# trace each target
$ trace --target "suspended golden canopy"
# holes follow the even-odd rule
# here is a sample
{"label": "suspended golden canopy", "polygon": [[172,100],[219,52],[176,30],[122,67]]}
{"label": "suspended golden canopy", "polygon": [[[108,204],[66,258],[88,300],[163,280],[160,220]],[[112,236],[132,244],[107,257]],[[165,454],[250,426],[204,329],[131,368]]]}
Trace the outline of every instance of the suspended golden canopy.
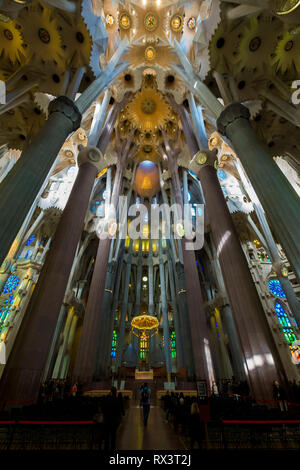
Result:
{"label": "suspended golden canopy", "polygon": [[159,191],[160,187],[159,176],[158,169],[154,162],[147,160],[142,161],[137,168],[134,185],[134,189],[140,197],[148,198],[152,197]]}
{"label": "suspended golden canopy", "polygon": [[[138,316],[133,318],[132,323],[131,321],[132,331],[137,337],[138,335],[139,337],[140,333],[149,335],[150,336],[154,336],[158,331],[159,324],[158,320],[155,316],[145,315],[140,315]],[[133,330],[138,330],[138,334]]]}

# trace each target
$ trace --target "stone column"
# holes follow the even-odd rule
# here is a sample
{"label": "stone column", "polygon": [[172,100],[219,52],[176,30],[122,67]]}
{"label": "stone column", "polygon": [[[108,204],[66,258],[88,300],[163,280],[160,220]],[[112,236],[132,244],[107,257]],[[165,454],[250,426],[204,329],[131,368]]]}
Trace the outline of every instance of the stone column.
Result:
{"label": "stone column", "polygon": [[160,235],[159,246],[159,265],[161,292],[161,305],[163,317],[163,323],[164,345],[164,351],[166,366],[167,374],[171,374],[172,370],[171,354],[170,343],[169,327],[168,314],[168,309],[166,293],[165,272],[164,268],[164,264],[162,250],[162,235]]}
{"label": "stone column", "polygon": [[131,271],[132,263],[132,239],[130,242],[129,254],[127,260],[126,270],[125,275],[125,281],[123,298],[119,326],[119,335],[117,349],[116,359],[116,363],[117,369],[121,367],[122,363],[123,350],[124,346],[125,333],[126,321],[126,316],[128,305],[129,286],[130,280]]}
{"label": "stone column", "polygon": [[177,306],[176,297],[176,289],[172,263],[171,259],[168,256],[168,274],[170,290],[171,300],[173,310],[174,314],[174,322],[176,338],[176,349],[177,369],[185,369],[185,363],[183,343],[183,335],[179,313]]}
{"label": "stone column", "polygon": [[296,273],[300,280],[300,247],[299,243],[300,221],[300,202],[297,194],[281,171],[278,167],[265,147],[258,139],[249,122],[250,114],[247,108],[237,103],[233,103],[225,108],[217,120],[218,129],[221,134],[229,138],[233,145],[233,147],[241,161],[257,195],[265,211],[274,232]]}
{"label": "stone column", "polygon": [[219,333],[220,339],[220,347],[224,374],[225,379],[226,378],[230,378],[232,375],[232,370],[225,341],[225,337],[223,328],[222,319],[220,314],[220,310],[217,308],[215,308],[214,314],[216,321],[216,325]]}
{"label": "stone column", "polygon": [[53,373],[53,378],[61,378],[61,372],[69,339],[70,332],[73,319],[75,314],[74,308],[72,305],[69,309],[65,325],[64,324],[63,335],[63,341],[59,349],[58,354],[54,368]]}
{"label": "stone column", "polygon": [[51,346],[52,341],[64,296],[77,246],[83,227],[84,220],[94,182],[98,172],[102,170],[105,166],[101,153],[97,148],[87,147],[81,150],[78,157],[79,171],[67,204],[57,228],[53,241],[29,304],[21,327],[8,362],[5,368],[0,385],[0,402],[13,401],[24,402],[36,400],[43,372]]}
{"label": "stone column", "polygon": [[54,368],[57,357],[59,346],[59,342],[63,327],[65,323],[67,317],[68,311],[68,305],[64,303],[61,308],[58,320],[53,338],[51,346],[46,365],[44,370],[43,377],[43,381],[47,380],[47,379],[51,378]]}
{"label": "stone column", "polygon": [[[206,379],[209,384],[209,373],[205,353],[205,340],[209,341],[209,334],[205,311],[204,310],[200,283],[196,263],[194,251],[187,250],[183,246],[183,256],[186,291],[183,287],[180,294],[187,297],[188,310],[194,360],[194,368],[196,379]],[[170,167],[172,180],[176,203],[182,207],[183,207],[183,200],[181,192],[177,164]]]}
{"label": "stone column", "polygon": [[233,372],[236,379],[241,380],[246,380],[245,366],[243,357],[243,353],[242,349],[237,333],[232,314],[231,310],[229,305],[225,305],[222,309],[222,319],[224,324],[224,328],[228,336],[229,342],[229,347],[231,352],[232,364]]}
{"label": "stone column", "polygon": [[272,382],[279,378],[285,383],[285,375],[278,352],[275,346],[264,312],[236,231],[218,180],[214,165],[216,157],[214,153],[198,151],[192,162],[191,168],[199,177],[204,193],[207,210],[210,216],[210,222],[212,234],[217,251],[217,255],[219,260],[228,297],[241,342],[247,367],[248,376],[254,397],[272,399]]}
{"label": "stone column", "polygon": [[24,151],[15,165],[0,186],[0,261],[0,265],[6,256],[13,241],[14,240],[34,201],[38,195],[54,163],[58,153],[67,136],[79,128],[81,120],[81,114],[75,104],[71,100],[66,97],[59,97],[51,102],[49,106],[49,117],[45,124]]}
{"label": "stone column", "polygon": [[[86,383],[90,383],[93,378],[95,367],[99,340],[101,333],[103,318],[103,314],[102,305],[104,296],[106,277],[106,269],[108,264],[111,241],[110,236],[103,239],[100,239],[90,288],[88,300],[83,323],[83,326],[73,372],[74,377]],[[111,200],[111,204],[116,208],[122,184],[123,174],[126,164],[133,152],[129,150],[131,143],[130,138],[123,146],[122,150],[119,154]]]}

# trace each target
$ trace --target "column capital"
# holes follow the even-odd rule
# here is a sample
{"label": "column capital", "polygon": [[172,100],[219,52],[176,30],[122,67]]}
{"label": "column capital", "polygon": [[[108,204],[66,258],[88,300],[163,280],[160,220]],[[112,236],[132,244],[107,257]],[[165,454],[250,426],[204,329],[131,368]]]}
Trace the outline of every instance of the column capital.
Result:
{"label": "column capital", "polygon": [[245,119],[249,121],[250,117],[250,113],[247,107],[239,103],[232,103],[227,105],[221,113],[217,120],[217,129],[222,135],[227,136],[227,127],[235,121],[239,119]]}
{"label": "column capital", "polygon": [[78,146],[79,153],[77,159],[77,160],[79,167],[86,163],[90,163],[90,164],[94,165],[98,172],[100,172],[106,168],[107,168],[107,163],[102,153],[97,147],[91,146],[87,146],[85,147],[81,145]]}
{"label": "column capital", "polygon": [[199,150],[194,156],[189,165],[189,169],[195,173],[197,176],[201,170],[205,167],[209,166],[217,170],[218,167],[217,150],[209,151],[211,150]]}
{"label": "column capital", "polygon": [[273,263],[272,266],[273,269],[278,277],[283,277],[288,278],[288,274],[289,272],[286,263],[283,261],[279,260],[279,261]]}
{"label": "column capital", "polygon": [[64,114],[72,123],[74,131],[78,129],[81,123],[82,115],[76,105],[72,100],[65,96],[60,96],[49,103],[49,115],[56,112]]}

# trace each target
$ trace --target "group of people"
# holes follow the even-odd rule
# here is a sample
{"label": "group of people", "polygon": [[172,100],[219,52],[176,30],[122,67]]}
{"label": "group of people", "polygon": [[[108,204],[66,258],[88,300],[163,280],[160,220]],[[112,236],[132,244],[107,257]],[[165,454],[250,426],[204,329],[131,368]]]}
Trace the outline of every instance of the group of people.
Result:
{"label": "group of people", "polygon": [[102,442],[104,439],[104,451],[114,451],[116,447],[116,441],[117,431],[125,414],[125,409],[123,397],[121,392],[117,393],[116,387],[112,387],[109,395],[103,397],[96,413],[93,418],[95,425],[96,431],[98,431],[98,438],[99,448],[101,449]]}
{"label": "group of people", "polygon": [[203,449],[203,443],[205,439],[205,429],[203,421],[201,419],[200,409],[198,405],[197,397],[186,396],[182,393],[170,392],[161,397],[165,414],[166,421],[172,424],[176,433],[180,432],[189,436],[190,443],[190,447],[192,450],[197,442],[199,449]]}
{"label": "group of people", "polygon": [[71,396],[76,397],[82,396],[82,384],[77,382],[73,383],[70,378],[65,379],[51,379],[46,381],[41,384],[39,394],[39,403],[44,403],[55,400],[61,400]]}
{"label": "group of people", "polygon": [[237,380],[234,376],[230,379],[223,379],[213,382],[211,391],[211,395],[218,396],[240,396],[245,397],[249,396],[250,390],[247,381],[243,381]]}

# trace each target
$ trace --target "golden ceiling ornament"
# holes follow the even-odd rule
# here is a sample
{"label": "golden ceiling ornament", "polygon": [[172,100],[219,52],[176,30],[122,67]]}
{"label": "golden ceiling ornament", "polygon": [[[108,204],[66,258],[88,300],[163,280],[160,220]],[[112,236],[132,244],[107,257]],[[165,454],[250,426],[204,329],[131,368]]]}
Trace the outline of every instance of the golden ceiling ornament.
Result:
{"label": "golden ceiling ornament", "polygon": [[156,108],[156,103],[153,99],[149,98],[145,98],[141,105],[142,111],[146,114],[152,114],[155,112]]}
{"label": "golden ceiling ornament", "polygon": [[131,27],[132,22],[130,14],[126,11],[122,11],[119,15],[119,24],[120,28],[126,31],[130,29]]}
{"label": "golden ceiling ornament", "polygon": [[63,68],[65,63],[64,59],[65,53],[62,47],[62,41],[58,23],[51,9],[44,7],[37,8],[36,5],[30,5],[27,11],[23,10],[18,18],[18,22],[22,27],[22,34],[28,50],[28,54],[32,55],[37,60],[41,62],[42,64],[52,62]]}
{"label": "golden ceiling ornament", "polygon": [[169,106],[165,101],[161,93],[153,88],[146,88],[148,89],[143,89],[137,93],[131,103],[127,106],[125,114],[126,114],[126,118],[130,120],[136,128],[143,132],[155,133],[160,127],[165,127],[166,123],[170,118],[171,110]]}
{"label": "golden ceiling ornament", "polygon": [[182,31],[184,23],[183,17],[181,16],[182,15],[177,14],[173,15],[170,21],[170,25],[173,32],[178,33],[178,32]]}
{"label": "golden ceiling ornament", "polygon": [[156,57],[156,51],[154,47],[150,46],[148,46],[145,50],[145,56],[146,60],[151,61],[153,61]]}
{"label": "golden ceiling ornament", "polygon": [[275,0],[273,3],[273,11],[274,11],[279,15],[286,15],[291,13],[295,11],[300,5],[300,0]]}
{"label": "golden ceiling ornament", "polygon": [[144,20],[144,25],[147,31],[152,32],[153,32],[158,28],[159,22],[158,16],[154,13],[153,12],[149,12],[145,15]]}
{"label": "golden ceiling ornament", "polygon": [[[153,316],[147,315],[140,315],[138,316],[133,318],[132,322],[131,323],[133,335],[134,333],[137,337],[141,333],[147,334],[151,337],[158,333],[158,331],[159,323],[157,318]],[[134,330],[138,330],[138,334],[134,331]]]}
{"label": "golden ceiling ornament", "polygon": [[23,47],[23,41],[22,36],[20,32],[13,21],[10,21],[5,23],[0,22],[0,54],[9,59],[12,63],[21,62],[25,57],[26,51]]}

